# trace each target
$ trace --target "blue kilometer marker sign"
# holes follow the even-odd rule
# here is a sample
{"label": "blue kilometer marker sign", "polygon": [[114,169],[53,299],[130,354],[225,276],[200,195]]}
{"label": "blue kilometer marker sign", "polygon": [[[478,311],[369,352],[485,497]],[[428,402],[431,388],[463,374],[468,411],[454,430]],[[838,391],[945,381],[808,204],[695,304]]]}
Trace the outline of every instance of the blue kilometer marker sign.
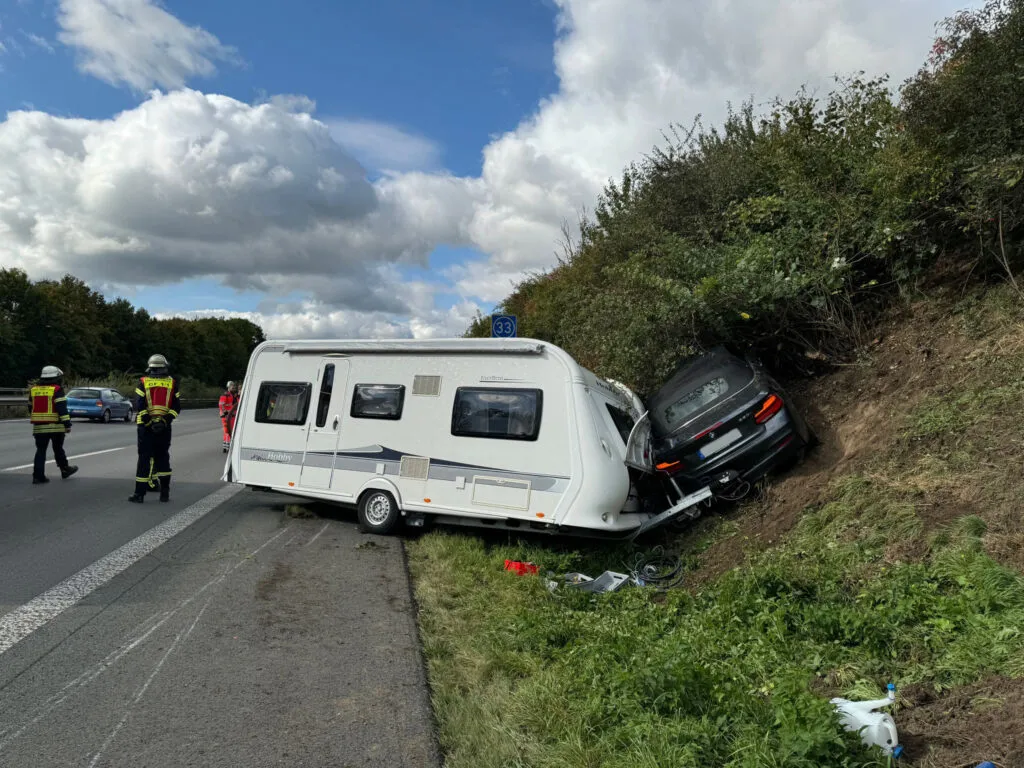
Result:
{"label": "blue kilometer marker sign", "polygon": [[513,315],[492,315],[492,331],[491,336],[497,338],[513,338],[517,336],[517,318]]}

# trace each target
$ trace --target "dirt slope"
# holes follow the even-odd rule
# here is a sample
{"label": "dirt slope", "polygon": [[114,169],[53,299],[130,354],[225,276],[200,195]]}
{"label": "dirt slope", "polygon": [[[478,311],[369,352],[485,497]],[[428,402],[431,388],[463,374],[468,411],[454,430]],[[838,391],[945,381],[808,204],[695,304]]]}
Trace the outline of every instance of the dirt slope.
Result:
{"label": "dirt slope", "polygon": [[[885,560],[908,562],[927,557],[927,538],[962,516],[973,515],[984,521],[986,552],[1002,564],[1024,572],[1024,444],[1019,425],[1024,408],[1024,300],[1006,288],[966,295],[952,290],[939,300],[920,301],[891,312],[876,329],[859,360],[815,381],[790,383],[790,396],[805,413],[822,442],[803,465],[767,485],[758,498],[701,523],[703,531],[712,531],[713,542],[699,557],[699,566],[687,582],[692,591],[785,537],[808,508],[829,501],[834,481],[852,474],[864,475],[912,504],[923,525],[924,535],[891,544]],[[912,765],[939,768],[973,766],[987,758],[1002,766],[1024,766],[1024,680],[1000,678],[941,694],[908,687],[896,716]]]}

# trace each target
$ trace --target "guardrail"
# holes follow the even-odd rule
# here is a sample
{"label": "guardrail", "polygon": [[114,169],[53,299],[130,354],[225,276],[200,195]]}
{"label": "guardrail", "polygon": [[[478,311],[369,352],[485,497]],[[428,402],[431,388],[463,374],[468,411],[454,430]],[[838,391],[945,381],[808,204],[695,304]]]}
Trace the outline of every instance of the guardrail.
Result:
{"label": "guardrail", "polygon": [[0,388],[0,406],[7,405],[23,405],[27,403],[27,391],[25,390],[6,388]]}
{"label": "guardrail", "polygon": [[[27,406],[28,394],[27,390],[10,388],[6,389],[0,388],[0,406]],[[214,408],[218,406],[218,398],[182,398],[182,409],[193,409]]]}

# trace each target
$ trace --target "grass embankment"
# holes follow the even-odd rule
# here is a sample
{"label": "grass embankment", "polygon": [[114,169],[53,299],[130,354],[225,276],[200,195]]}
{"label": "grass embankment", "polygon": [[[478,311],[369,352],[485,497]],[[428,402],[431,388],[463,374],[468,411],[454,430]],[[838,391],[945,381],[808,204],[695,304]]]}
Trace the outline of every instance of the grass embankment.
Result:
{"label": "grass embankment", "polygon": [[[504,573],[504,558],[533,560],[545,572],[626,570],[627,550],[566,549],[539,541],[490,545],[478,537],[433,532],[408,546],[434,700],[449,767],[534,766],[630,768],[634,766],[860,766],[887,764],[839,730],[828,697],[877,698],[890,680],[901,690],[895,716],[912,765],[952,768],[991,759],[1014,766],[1021,710],[1009,707],[1024,700],[1024,575],[1020,422],[1024,392],[1024,311],[1018,295],[1004,289],[961,302],[953,311],[915,308],[857,366],[814,384],[807,394],[828,420],[815,425],[826,443],[807,466],[739,509],[709,520],[674,542],[689,572],[683,588],[662,592],[640,587],[595,597],[563,589],[548,594],[542,579]],[[981,681],[1013,687],[1006,697],[969,686]],[[771,518],[788,521],[757,542],[756,531]]]}

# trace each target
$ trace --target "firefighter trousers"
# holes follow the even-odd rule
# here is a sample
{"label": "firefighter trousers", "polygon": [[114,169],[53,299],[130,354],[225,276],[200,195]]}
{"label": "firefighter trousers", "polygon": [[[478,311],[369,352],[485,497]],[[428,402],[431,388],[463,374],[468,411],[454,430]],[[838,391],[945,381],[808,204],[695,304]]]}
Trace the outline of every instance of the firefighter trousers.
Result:
{"label": "firefighter trousers", "polygon": [[171,471],[169,451],[171,442],[171,430],[170,425],[160,432],[154,432],[141,424],[138,428],[137,442],[138,446],[138,459],[135,489],[137,495],[145,495],[147,490],[159,488],[161,497],[168,496],[171,477]]}
{"label": "firefighter trousers", "polygon": [[45,465],[48,446],[52,443],[55,462],[62,471],[68,470],[69,463],[64,448],[65,432],[58,433],[46,433],[34,435],[36,450],[33,467],[33,476],[41,481],[45,476]]}

